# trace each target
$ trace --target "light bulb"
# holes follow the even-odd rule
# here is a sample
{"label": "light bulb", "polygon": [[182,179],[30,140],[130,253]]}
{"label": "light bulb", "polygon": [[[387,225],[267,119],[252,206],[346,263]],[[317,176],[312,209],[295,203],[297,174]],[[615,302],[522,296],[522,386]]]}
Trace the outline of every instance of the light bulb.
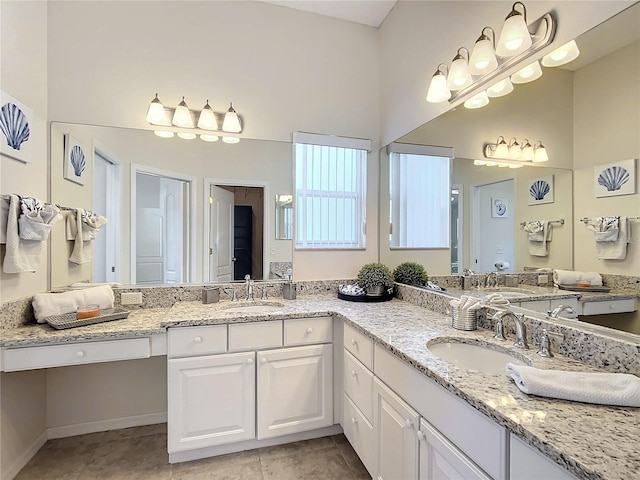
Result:
{"label": "light bulb", "polygon": [[223,123],[222,130],[228,132],[237,133],[241,131],[241,127],[240,122],[238,116],[236,112],[233,108],[232,104],[230,104],[230,107],[225,115]]}
{"label": "light bulb", "polygon": [[181,102],[178,105],[175,110],[172,121],[173,124],[180,127],[192,128],[194,127],[193,122],[191,118],[191,114],[185,101],[183,97]]}
{"label": "light bulb", "polygon": [[525,67],[517,72],[511,76],[512,83],[517,84],[522,84],[526,83],[531,82],[541,77],[543,72],[538,61],[536,61],[531,64]]}
{"label": "light bulb", "polygon": [[[515,2],[512,7],[512,11],[507,16],[496,47],[496,54],[502,57],[510,57],[526,51],[532,44],[531,36],[526,23],[526,7],[520,2]],[[515,8],[519,3],[523,8],[524,14],[517,11]]]}
{"label": "light bulb", "polygon": [[447,80],[445,75],[439,68],[434,74],[431,80],[426,98],[427,101],[431,103],[437,103],[448,100],[451,96],[451,91],[447,87]]}
{"label": "light bulb", "polygon": [[512,92],[514,89],[513,85],[509,77],[507,77],[494,85],[487,89],[487,95],[491,98],[496,98],[504,96]]}
{"label": "light bulb", "polygon": [[474,109],[481,108],[485,106],[489,103],[489,99],[485,91],[482,91],[464,102],[464,107],[470,109]]}
{"label": "light bulb", "polygon": [[240,142],[240,138],[236,137],[232,137],[225,136],[221,138],[224,143],[232,144],[235,144]]}
{"label": "light bulb", "polygon": [[209,130],[217,130],[218,128],[217,119],[216,121],[215,115],[207,100],[206,104],[200,113],[199,118],[197,124],[198,128]]}
{"label": "light bulb", "polygon": [[174,132],[166,131],[154,131],[154,134],[159,137],[164,138],[170,138],[174,137]]}
{"label": "light bulb", "polygon": [[167,120],[163,104],[159,100],[157,93],[156,92],[155,98],[151,102],[149,106],[148,111],[146,118],[146,121],[151,124],[158,125],[168,125],[171,123]]}
{"label": "light bulb", "polygon": [[579,56],[580,52],[574,39],[543,57],[542,61],[542,65],[546,67],[557,67],[571,62]]}
{"label": "light bulb", "polygon": [[201,140],[208,142],[214,142],[218,141],[219,137],[215,135],[203,134],[201,134],[200,137]]}
{"label": "light bulb", "polygon": [[191,140],[196,138],[196,134],[194,133],[183,132],[179,132],[178,134],[177,132],[178,137],[182,139]]}

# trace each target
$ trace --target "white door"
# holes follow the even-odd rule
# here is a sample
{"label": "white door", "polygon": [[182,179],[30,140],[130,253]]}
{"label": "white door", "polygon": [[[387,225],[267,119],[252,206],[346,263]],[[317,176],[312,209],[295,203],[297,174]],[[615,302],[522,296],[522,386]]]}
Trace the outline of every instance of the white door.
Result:
{"label": "white door", "polygon": [[170,453],[219,445],[255,438],[255,375],[254,352],[238,353],[168,360],[168,449]]}
{"label": "white door", "polygon": [[210,230],[209,241],[210,275],[209,282],[227,282],[233,280],[234,266],[234,239],[233,235],[234,229],[234,193],[211,184],[210,197]]}
{"label": "white door", "polygon": [[332,345],[326,344],[261,352],[257,353],[258,367],[258,439],[262,439],[300,432],[333,425],[333,388]]}
{"label": "white door", "polygon": [[420,441],[420,480],[491,480],[487,475],[425,420],[421,418],[419,435]]}
{"label": "white door", "polygon": [[180,181],[165,179],[161,180],[161,194],[166,226],[164,233],[166,239],[163,250],[164,266],[163,274],[164,278],[163,283],[175,284],[184,282],[184,271],[187,260],[186,251],[187,240],[186,236],[187,228],[186,224],[187,218],[188,200],[185,196],[186,184]]}
{"label": "white door", "polygon": [[121,202],[119,165],[113,163],[96,150],[94,156],[93,211],[108,218],[108,223],[104,225],[92,243],[93,253],[93,282],[116,282],[120,280],[119,264],[120,240],[119,226]]}
{"label": "white door", "polygon": [[473,227],[474,263],[469,267],[479,273],[495,271],[495,263],[499,261],[508,262],[511,266],[504,271],[511,272],[516,268],[515,261],[515,213],[514,180],[508,180],[500,182],[474,187],[474,204]]}
{"label": "white door", "polygon": [[376,430],[376,453],[377,461],[375,478],[382,480],[418,479],[418,441],[419,415],[383,383],[374,377],[374,426]]}

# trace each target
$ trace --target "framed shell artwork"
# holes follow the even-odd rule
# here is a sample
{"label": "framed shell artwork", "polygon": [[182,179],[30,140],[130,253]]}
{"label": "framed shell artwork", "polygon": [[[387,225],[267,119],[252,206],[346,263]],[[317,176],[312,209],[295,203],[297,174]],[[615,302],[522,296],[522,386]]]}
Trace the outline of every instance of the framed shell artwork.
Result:
{"label": "framed shell artwork", "polygon": [[84,185],[86,180],[86,169],[88,158],[87,159],[88,152],[87,148],[70,134],[65,134],[64,139],[64,161],[63,174],[64,178],[81,185]]}
{"label": "framed shell artwork", "polygon": [[602,165],[596,165],[594,168],[594,185],[596,197],[603,197],[623,195],[635,194],[636,190],[636,178],[635,159],[631,159]]}
{"label": "framed shell artwork", "polygon": [[33,142],[31,129],[33,122],[33,110],[4,91],[0,91],[0,130],[2,134],[0,137],[0,153],[7,156],[24,163],[31,163],[31,145]]}
{"label": "framed shell artwork", "polygon": [[491,214],[492,218],[508,218],[509,214],[508,204],[505,198],[491,197]]}
{"label": "framed shell artwork", "polygon": [[553,175],[549,176],[539,177],[530,180],[528,191],[528,205],[533,205],[553,203],[554,201],[554,188]]}

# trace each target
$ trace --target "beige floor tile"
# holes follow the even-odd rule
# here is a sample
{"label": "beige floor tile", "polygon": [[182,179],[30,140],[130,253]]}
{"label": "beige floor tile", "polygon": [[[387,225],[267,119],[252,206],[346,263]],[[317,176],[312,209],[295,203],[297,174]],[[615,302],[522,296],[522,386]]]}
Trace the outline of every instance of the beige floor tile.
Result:
{"label": "beige floor tile", "polygon": [[372,478],[364,465],[352,447],[348,442],[337,444],[337,448],[340,453],[349,467],[350,470],[356,480],[368,480]]}
{"label": "beige floor tile", "polygon": [[349,442],[344,434],[336,434],[338,435],[333,435],[332,438],[336,444],[347,443]]}
{"label": "beige floor tile", "polygon": [[174,466],[171,480],[263,480],[262,469],[259,459],[255,456],[254,458],[240,462],[230,459],[225,460],[189,462]]}
{"label": "beige floor tile", "polygon": [[292,455],[266,459],[261,458],[264,480],[300,480],[304,479],[331,480],[353,480],[353,475],[344,459],[335,447],[303,452],[298,452]]}
{"label": "beige floor tile", "polygon": [[260,460],[264,460],[297,454],[302,454],[318,450],[335,447],[335,443],[331,436],[315,439],[296,442],[276,446],[260,448],[258,451],[260,456]]}
{"label": "beige floor tile", "polygon": [[93,456],[98,447],[98,443],[83,443],[75,439],[71,442],[66,439],[49,440],[21,471],[16,478],[22,480],[36,480],[61,479],[72,480],[80,477],[81,472]]}

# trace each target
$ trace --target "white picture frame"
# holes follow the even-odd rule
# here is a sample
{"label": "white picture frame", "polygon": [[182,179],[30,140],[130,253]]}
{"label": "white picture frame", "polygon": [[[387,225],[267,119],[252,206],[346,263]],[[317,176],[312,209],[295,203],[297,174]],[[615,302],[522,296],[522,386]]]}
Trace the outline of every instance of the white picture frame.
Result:
{"label": "white picture frame", "polygon": [[509,208],[507,200],[501,197],[491,197],[491,214],[492,218],[508,218],[509,214]]}
{"label": "white picture frame", "polygon": [[31,163],[31,146],[33,142],[33,110],[29,107],[4,91],[0,90],[0,154],[1,154],[24,163]]}
{"label": "white picture frame", "polygon": [[68,180],[80,185],[84,185],[87,177],[87,165],[89,161],[88,155],[89,151],[84,144],[83,144],[70,134],[64,134],[64,156],[63,177]]}
{"label": "white picture frame", "polygon": [[627,160],[594,166],[594,189],[596,198],[614,196],[636,194],[636,158]]}
{"label": "white picture frame", "polygon": [[528,187],[528,205],[530,206],[534,205],[554,203],[554,179],[553,174],[549,176],[537,177],[530,180]]}

